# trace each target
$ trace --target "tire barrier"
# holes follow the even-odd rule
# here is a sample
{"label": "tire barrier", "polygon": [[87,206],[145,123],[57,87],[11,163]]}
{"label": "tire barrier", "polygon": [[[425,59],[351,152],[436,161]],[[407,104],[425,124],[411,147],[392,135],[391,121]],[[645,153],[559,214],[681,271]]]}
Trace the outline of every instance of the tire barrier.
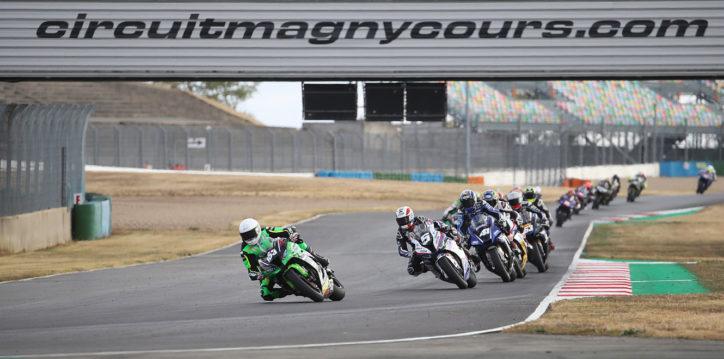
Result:
{"label": "tire barrier", "polygon": [[369,171],[336,171],[322,170],[317,172],[317,177],[328,177],[343,178],[366,179],[373,179],[373,173]]}
{"label": "tire barrier", "polygon": [[86,240],[102,238],[110,235],[112,230],[111,221],[111,197],[99,194],[89,193],[86,196],[86,203],[74,205],[72,213],[72,237],[76,240]]}

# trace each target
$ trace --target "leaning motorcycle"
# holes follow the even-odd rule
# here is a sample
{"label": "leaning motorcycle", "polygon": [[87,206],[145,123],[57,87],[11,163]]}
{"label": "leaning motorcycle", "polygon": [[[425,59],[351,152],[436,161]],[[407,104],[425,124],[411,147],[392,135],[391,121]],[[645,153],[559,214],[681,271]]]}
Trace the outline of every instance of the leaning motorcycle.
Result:
{"label": "leaning motorcycle", "polygon": [[708,171],[701,171],[699,175],[699,176],[696,193],[698,194],[702,194],[708,189],[712,182],[710,174]]}
{"label": "leaning motorcycle", "polygon": [[477,285],[477,277],[466,254],[454,239],[435,229],[433,225],[425,223],[423,230],[411,232],[416,238],[415,248],[412,255],[421,257],[422,263],[428,271],[432,272],[435,276],[444,281],[455,284],[461,289],[472,288]]}
{"label": "leaning motorcycle", "polygon": [[605,204],[607,203],[610,191],[609,189],[602,185],[598,185],[595,189],[595,192],[592,207],[594,209],[598,209],[601,204]]}
{"label": "leaning motorcycle", "polygon": [[522,222],[520,226],[522,232],[525,236],[528,247],[528,255],[532,264],[537,268],[539,272],[545,272],[549,267],[547,261],[550,250],[550,241],[544,224],[540,218],[534,213],[523,208],[520,211]]}
{"label": "leaning motorcycle", "polygon": [[508,238],[497,226],[493,218],[482,214],[476,214],[471,219],[466,231],[461,230],[464,222],[461,215],[456,215],[455,220],[459,233],[464,233],[469,236],[471,248],[475,250],[485,267],[491,272],[499,276],[505,282],[510,282],[516,279],[517,274],[513,264],[516,260]]}
{"label": "leaning motorcycle", "polygon": [[636,177],[637,178],[629,178],[629,183],[627,197],[627,201],[630,202],[634,202],[636,198],[640,195],[643,186],[640,179]]}
{"label": "leaning motorcycle", "polygon": [[261,273],[266,277],[270,277],[281,286],[296,295],[309,298],[316,302],[321,302],[326,298],[335,301],[341,301],[345,296],[345,289],[332,270],[324,267],[310,254],[292,241],[277,240],[273,242],[272,247],[266,253],[266,266],[260,260]]}
{"label": "leaning motorcycle", "polygon": [[[562,227],[563,223],[571,218],[572,213],[575,206],[574,200],[566,198],[568,199],[563,199],[559,200],[559,205],[556,211],[556,227]],[[595,206],[595,201],[594,204]]]}

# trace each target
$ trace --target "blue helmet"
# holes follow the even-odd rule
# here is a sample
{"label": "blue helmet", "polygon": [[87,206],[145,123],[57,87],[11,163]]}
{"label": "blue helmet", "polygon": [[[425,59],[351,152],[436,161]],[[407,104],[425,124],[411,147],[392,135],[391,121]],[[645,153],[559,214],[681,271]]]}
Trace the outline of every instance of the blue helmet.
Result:
{"label": "blue helmet", "polygon": [[496,205],[498,200],[499,200],[498,194],[496,191],[492,190],[486,190],[483,194],[483,200],[485,201],[492,206]]}

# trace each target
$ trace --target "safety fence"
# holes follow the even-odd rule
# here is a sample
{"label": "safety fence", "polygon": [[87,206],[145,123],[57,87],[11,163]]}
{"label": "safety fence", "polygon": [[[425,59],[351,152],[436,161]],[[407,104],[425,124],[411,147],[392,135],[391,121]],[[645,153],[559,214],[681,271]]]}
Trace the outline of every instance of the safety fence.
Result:
{"label": "safety fence", "polygon": [[[470,135],[470,152],[466,151],[466,133],[464,128],[450,128],[437,124],[388,125],[355,123],[307,125],[302,129],[259,127],[233,127],[107,124],[92,124],[88,126],[86,152],[87,164],[111,166],[165,169],[213,170],[282,173],[332,171],[359,171],[377,173],[416,173],[441,175],[443,180],[479,176],[494,170],[514,170],[515,184],[558,185],[564,181],[566,167],[648,163],[664,160],[715,160],[721,158],[720,128],[704,129],[684,129],[660,127],[655,128],[626,126],[545,125],[520,123],[498,124],[489,123],[473,129]],[[469,157],[470,173],[466,173],[466,162]]]}
{"label": "safety fence", "polygon": [[0,103],[0,217],[25,213],[52,208],[72,206],[76,199],[82,197],[85,190],[85,154],[84,141],[86,128],[89,116],[93,110],[93,106],[65,105],[29,105]]}

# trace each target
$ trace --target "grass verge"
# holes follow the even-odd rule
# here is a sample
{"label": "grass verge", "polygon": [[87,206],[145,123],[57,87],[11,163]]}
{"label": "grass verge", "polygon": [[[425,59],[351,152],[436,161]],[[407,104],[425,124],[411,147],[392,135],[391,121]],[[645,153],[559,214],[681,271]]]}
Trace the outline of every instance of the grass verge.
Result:
{"label": "grass verge", "polygon": [[507,332],[552,334],[657,337],[691,339],[724,340],[724,279],[721,275],[724,271],[724,243],[720,235],[724,229],[721,219],[724,214],[724,205],[710,206],[693,215],[673,217],[650,221],[636,221],[596,226],[584,250],[584,257],[660,261],[696,261],[696,264],[686,264],[687,269],[698,277],[698,282],[712,292],[704,294],[664,295],[641,295],[626,297],[608,297],[586,298],[559,301],[552,304],[544,315],[538,320],[506,330]]}

